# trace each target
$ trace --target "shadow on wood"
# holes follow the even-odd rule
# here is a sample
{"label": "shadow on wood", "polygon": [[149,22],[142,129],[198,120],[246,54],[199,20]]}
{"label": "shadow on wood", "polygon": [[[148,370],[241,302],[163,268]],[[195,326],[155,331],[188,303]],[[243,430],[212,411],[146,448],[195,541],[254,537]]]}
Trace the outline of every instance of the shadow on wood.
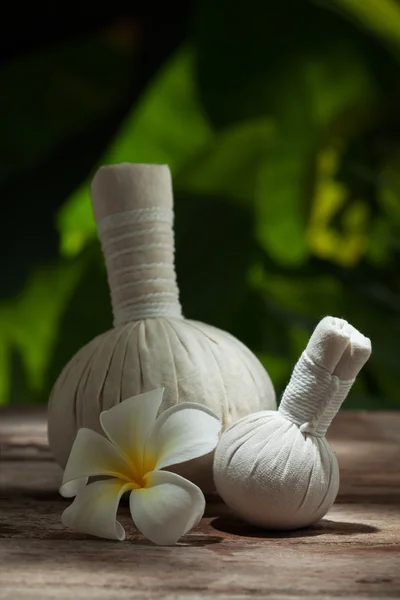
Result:
{"label": "shadow on wood", "polygon": [[305,528],[292,531],[285,531],[265,530],[234,518],[224,517],[217,517],[211,521],[211,526],[218,531],[248,538],[278,539],[282,538],[286,539],[306,537],[310,537],[329,534],[338,535],[351,535],[376,533],[380,531],[379,528],[360,523],[334,521],[327,519],[323,519],[315,525]]}

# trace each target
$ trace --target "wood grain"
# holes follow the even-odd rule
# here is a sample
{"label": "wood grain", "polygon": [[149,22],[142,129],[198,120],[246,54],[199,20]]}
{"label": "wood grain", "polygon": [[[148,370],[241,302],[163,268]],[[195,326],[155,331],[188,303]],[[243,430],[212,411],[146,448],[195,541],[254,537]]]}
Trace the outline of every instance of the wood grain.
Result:
{"label": "wood grain", "polygon": [[195,600],[288,599],[322,600],[332,598],[400,598],[400,413],[341,412],[334,421],[329,437],[339,460],[342,478],[338,500],[324,520],[310,528],[290,533],[274,533],[250,527],[239,520],[215,496],[208,499],[207,512],[200,525],[174,547],[157,547],[143,539],[133,526],[126,503],[121,505],[120,520],[127,532],[127,540],[122,543],[100,540],[66,530],[60,522],[60,514],[68,503],[57,494],[62,470],[53,462],[47,445],[45,415],[41,409],[1,409],[0,416],[1,466],[0,475],[0,599],[86,599],[112,600],[137,599]]}

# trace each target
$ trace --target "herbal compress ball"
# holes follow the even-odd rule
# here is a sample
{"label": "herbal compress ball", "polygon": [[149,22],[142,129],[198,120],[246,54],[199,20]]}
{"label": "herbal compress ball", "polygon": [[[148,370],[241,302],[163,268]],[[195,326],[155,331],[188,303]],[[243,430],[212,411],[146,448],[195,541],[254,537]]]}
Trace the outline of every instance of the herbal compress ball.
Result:
{"label": "herbal compress ball", "polygon": [[[170,172],[168,166],[122,164],[100,168],[93,180],[91,190],[93,208],[107,269],[114,317],[114,328],[97,337],[78,352],[64,369],[54,387],[49,404],[49,442],[56,460],[64,467],[78,429],[86,427],[99,431],[99,413],[132,396],[161,387],[166,387],[161,411],[177,403],[191,401],[202,403],[214,411],[226,428],[242,417],[256,411],[276,408],[275,395],[269,376],[255,356],[239,341],[229,334],[206,324],[184,319],[181,309],[174,265],[173,198]],[[211,456],[182,467],[184,474],[206,488],[212,481]]]}
{"label": "herbal compress ball", "polygon": [[366,338],[345,321],[326,316],[318,325],[297,364],[284,394],[278,411],[266,411],[246,416],[226,431],[222,436],[215,452],[214,467],[214,480],[218,492],[225,502],[245,520],[262,527],[272,529],[293,529],[310,525],[324,516],[335,500],[339,486],[339,471],[336,458],[325,436],[326,431],[371,351],[370,340]]}

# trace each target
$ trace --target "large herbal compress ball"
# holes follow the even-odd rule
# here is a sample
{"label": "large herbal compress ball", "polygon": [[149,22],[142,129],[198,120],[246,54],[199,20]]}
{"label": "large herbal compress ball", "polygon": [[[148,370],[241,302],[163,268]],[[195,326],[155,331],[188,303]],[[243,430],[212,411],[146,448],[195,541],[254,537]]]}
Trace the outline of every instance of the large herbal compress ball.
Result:
{"label": "large herbal compress ball", "polygon": [[[65,467],[78,428],[87,427],[101,432],[99,414],[131,396],[165,386],[161,411],[177,403],[190,401],[204,404],[215,412],[225,429],[247,414],[264,409],[276,409],[275,395],[270,378],[259,361],[244,345],[231,335],[206,324],[184,319],[181,309],[174,265],[173,208],[170,172],[167,166],[122,164],[100,169],[95,176],[91,187],[93,207],[106,264],[114,316],[114,328],[94,339],[76,354],[62,372],[52,391],[49,406],[49,442],[56,460]],[[212,488],[212,457],[208,456],[180,466],[177,470],[206,489]]]}

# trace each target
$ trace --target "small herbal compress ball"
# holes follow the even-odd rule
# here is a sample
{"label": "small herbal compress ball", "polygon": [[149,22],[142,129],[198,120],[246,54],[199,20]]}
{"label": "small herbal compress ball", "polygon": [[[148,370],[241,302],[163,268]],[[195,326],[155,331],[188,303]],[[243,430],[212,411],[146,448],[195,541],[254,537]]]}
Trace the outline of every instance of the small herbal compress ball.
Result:
{"label": "small herbal compress ball", "polygon": [[215,453],[214,462],[214,481],[218,492],[225,502],[245,520],[258,526],[270,529],[292,529],[304,527],[316,522],[324,516],[335,500],[339,487],[339,470],[337,460],[325,436],[326,431],[371,351],[370,340],[366,338],[345,321],[326,316],[318,325],[297,364],[284,394],[278,411],[265,411],[246,416],[223,433]]}

